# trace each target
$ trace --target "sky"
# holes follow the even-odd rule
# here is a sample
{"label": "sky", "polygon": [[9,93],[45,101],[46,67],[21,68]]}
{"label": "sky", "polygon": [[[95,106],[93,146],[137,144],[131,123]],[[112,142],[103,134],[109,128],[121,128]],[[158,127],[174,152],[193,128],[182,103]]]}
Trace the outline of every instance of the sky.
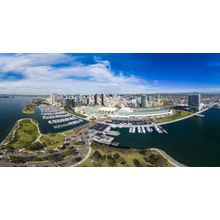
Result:
{"label": "sky", "polygon": [[196,92],[220,92],[220,54],[176,54],[172,53],[152,54],[136,54],[132,53],[118,54],[62,54],[58,53],[50,54],[29,54],[0,54],[0,94],[25,94],[42,95],[54,92],[64,94],[87,94],[102,93],[107,94],[111,93],[115,94],[162,93],[178,93],[185,92],[189,93]]}

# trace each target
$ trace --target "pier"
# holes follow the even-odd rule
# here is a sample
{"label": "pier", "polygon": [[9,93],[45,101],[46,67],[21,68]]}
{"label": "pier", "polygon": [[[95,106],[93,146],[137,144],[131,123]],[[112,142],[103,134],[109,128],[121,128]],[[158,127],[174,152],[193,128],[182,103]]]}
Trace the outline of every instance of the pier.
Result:
{"label": "pier", "polygon": [[206,117],[204,115],[200,114],[195,114],[195,116],[202,117]]}
{"label": "pier", "polygon": [[147,125],[140,126],[136,126],[128,127],[129,129],[129,133],[136,133],[136,131],[141,134],[144,134],[151,133],[155,130],[157,133],[161,134],[165,133],[163,134],[168,134],[168,132],[162,127],[156,124],[152,123],[152,124],[145,126]]}

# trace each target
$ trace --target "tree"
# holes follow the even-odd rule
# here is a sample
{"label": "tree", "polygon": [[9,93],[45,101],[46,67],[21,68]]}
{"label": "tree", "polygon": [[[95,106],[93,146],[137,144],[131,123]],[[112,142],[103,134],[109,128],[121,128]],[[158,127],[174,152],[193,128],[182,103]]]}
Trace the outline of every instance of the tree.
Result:
{"label": "tree", "polygon": [[110,166],[115,166],[116,164],[116,162],[113,156],[111,155],[107,155],[108,162]]}
{"label": "tree", "polygon": [[93,157],[97,160],[103,159],[102,158],[102,156],[100,152],[96,150],[93,154]]}
{"label": "tree", "polygon": [[46,144],[45,143],[35,142],[36,143],[32,143],[30,146],[26,147],[30,150],[31,150],[35,151],[44,149],[46,146]]}
{"label": "tree", "polygon": [[135,166],[138,167],[142,166],[141,165],[140,161],[138,159],[134,159],[133,161]]}
{"label": "tree", "polygon": [[118,153],[114,153],[116,154],[113,154],[114,159],[118,160],[120,158],[120,154]]}

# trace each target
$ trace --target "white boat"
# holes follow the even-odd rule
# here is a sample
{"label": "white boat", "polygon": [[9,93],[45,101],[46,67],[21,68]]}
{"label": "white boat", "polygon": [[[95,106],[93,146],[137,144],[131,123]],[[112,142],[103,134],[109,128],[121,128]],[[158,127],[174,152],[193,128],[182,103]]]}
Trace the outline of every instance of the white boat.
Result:
{"label": "white boat", "polygon": [[146,128],[147,132],[151,133],[153,130],[150,126],[147,126]]}
{"label": "white boat", "polygon": [[132,127],[129,128],[129,133],[133,132],[132,131]]}
{"label": "white boat", "polygon": [[136,127],[133,127],[133,132],[131,133],[135,133],[136,131]]}
{"label": "white boat", "polygon": [[163,127],[159,126],[158,126],[161,131],[166,134],[168,134],[168,133]]}
{"label": "white boat", "polygon": [[155,123],[154,126],[155,130],[159,133],[163,133]]}
{"label": "white boat", "polygon": [[142,128],[142,132],[145,133],[146,133],[146,131],[144,127],[140,127]]}
{"label": "white boat", "polygon": [[138,133],[142,133],[141,127],[138,126],[137,129],[138,129]]}

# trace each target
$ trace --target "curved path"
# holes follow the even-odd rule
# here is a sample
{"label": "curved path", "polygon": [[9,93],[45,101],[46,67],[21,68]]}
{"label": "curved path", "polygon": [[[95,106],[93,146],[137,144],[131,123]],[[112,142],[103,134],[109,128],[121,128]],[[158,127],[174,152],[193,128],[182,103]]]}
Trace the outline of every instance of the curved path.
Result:
{"label": "curved path", "polygon": [[88,159],[92,151],[91,147],[89,145],[89,150],[87,156],[86,154],[86,158],[85,156],[82,160],[75,164],[70,166],[70,167],[74,167],[78,166],[84,162]]}
{"label": "curved path", "polygon": [[161,125],[163,125],[173,123],[187,119],[198,115],[212,108],[213,106],[212,107],[202,110],[198,112],[192,114],[185,117],[181,118],[171,121],[159,123],[156,124]]}
{"label": "curved path", "polygon": [[187,167],[187,166],[177,161],[166,153],[166,152],[157,148],[149,148],[149,150],[153,150],[158,152],[166,159],[173,165],[176,167]]}

